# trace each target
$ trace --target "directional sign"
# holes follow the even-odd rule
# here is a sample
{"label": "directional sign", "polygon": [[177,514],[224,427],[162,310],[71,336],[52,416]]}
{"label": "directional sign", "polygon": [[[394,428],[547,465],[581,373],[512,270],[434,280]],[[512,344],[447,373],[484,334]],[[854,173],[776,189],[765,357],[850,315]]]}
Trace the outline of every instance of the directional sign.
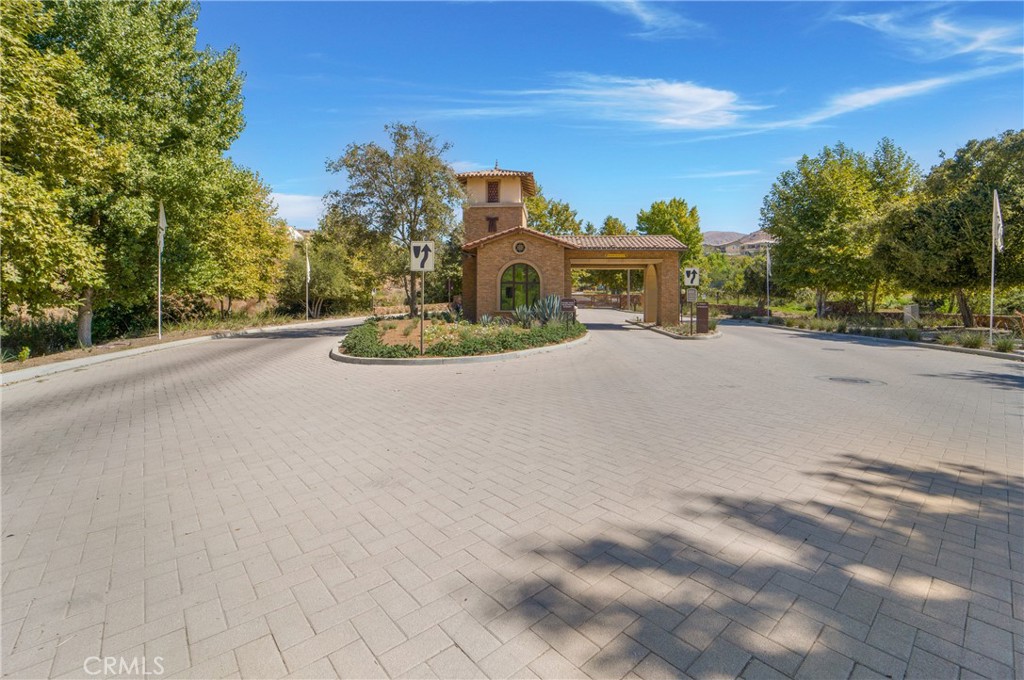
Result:
{"label": "directional sign", "polygon": [[411,244],[410,253],[411,259],[410,270],[414,272],[432,272],[435,268],[435,250],[433,241],[413,241]]}
{"label": "directional sign", "polygon": [[686,286],[698,286],[700,282],[700,273],[698,268],[684,268],[684,282]]}

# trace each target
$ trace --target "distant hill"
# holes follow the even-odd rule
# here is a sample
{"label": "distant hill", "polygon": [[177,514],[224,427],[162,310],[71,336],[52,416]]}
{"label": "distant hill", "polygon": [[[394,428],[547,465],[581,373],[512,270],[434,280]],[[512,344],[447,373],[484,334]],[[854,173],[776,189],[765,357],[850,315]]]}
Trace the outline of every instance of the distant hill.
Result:
{"label": "distant hill", "polygon": [[735,241],[745,236],[743,233],[731,231],[707,231],[703,233],[703,242],[705,246],[718,246]]}

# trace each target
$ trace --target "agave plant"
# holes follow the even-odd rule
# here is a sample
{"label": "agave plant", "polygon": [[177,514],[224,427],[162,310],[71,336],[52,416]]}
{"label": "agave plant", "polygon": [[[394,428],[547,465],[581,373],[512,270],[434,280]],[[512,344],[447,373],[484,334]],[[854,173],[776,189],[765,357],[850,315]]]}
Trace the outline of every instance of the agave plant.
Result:
{"label": "agave plant", "polygon": [[560,314],[560,300],[559,296],[553,294],[542,299],[538,299],[534,304],[532,309],[533,315],[542,325],[546,325],[551,322],[558,319]]}
{"label": "agave plant", "polygon": [[533,310],[525,304],[516,307],[512,314],[513,322],[520,325],[524,328],[529,328],[532,324],[534,317]]}
{"label": "agave plant", "polygon": [[482,314],[479,319],[479,325],[484,326],[488,326],[492,324],[493,320],[492,316],[487,314]]}

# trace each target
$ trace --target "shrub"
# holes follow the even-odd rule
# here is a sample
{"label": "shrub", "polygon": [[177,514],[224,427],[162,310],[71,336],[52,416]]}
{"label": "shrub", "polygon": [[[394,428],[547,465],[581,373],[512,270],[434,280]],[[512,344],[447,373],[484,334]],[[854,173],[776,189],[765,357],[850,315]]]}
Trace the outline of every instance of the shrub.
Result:
{"label": "shrub", "polygon": [[1013,337],[1002,337],[996,338],[994,346],[996,351],[1009,353],[1014,351],[1016,344]]}
{"label": "shrub", "polygon": [[490,315],[482,314],[479,320],[479,325],[486,327],[493,323],[493,319]]}
{"label": "shrub", "polygon": [[957,344],[958,338],[956,334],[947,332],[942,332],[937,337],[937,342],[942,345],[949,346]]}
{"label": "shrub", "polygon": [[958,339],[959,343],[962,347],[969,348],[974,348],[976,349],[982,347],[984,343],[984,337],[982,333],[968,332],[963,332]]}
{"label": "shrub", "polygon": [[[68,350],[78,346],[76,324],[74,320],[63,320],[50,317],[27,320],[13,318],[4,320],[0,326],[0,335],[2,335],[2,344],[9,347],[28,348],[31,354],[38,356]],[[16,358],[16,354],[10,358]]]}
{"label": "shrub", "polygon": [[922,334],[920,328],[914,327],[908,327],[902,330],[907,340],[914,341],[916,342],[921,340]]}
{"label": "shrub", "polygon": [[17,358],[18,361],[23,363],[30,357],[31,351],[29,347],[23,346],[18,353]]}
{"label": "shrub", "polygon": [[534,318],[532,309],[523,304],[516,307],[512,314],[512,321],[524,328],[530,328]]}
{"label": "shrub", "polygon": [[551,322],[558,319],[560,315],[560,300],[559,296],[553,294],[541,299],[537,300],[531,308],[531,315],[542,325],[546,325]]}
{"label": "shrub", "polygon": [[386,345],[381,342],[382,329],[375,321],[368,321],[349,332],[345,337],[342,343],[345,352],[354,356],[378,358],[396,358],[418,356],[418,349],[409,344],[397,345]]}

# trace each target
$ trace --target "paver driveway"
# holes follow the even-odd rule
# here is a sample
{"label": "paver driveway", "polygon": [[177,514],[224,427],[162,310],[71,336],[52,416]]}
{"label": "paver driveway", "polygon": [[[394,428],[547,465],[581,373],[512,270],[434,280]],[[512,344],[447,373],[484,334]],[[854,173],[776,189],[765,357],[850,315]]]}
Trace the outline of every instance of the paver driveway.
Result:
{"label": "paver driveway", "polygon": [[994,359],[751,327],[729,327],[719,341],[681,342],[624,325],[618,312],[588,312],[594,337],[579,349],[502,363],[404,368],[342,365],[326,358],[337,329],[286,332],[227,339],[125,359],[4,389],[3,409],[3,673],[21,677],[100,677],[102,656],[138,662],[134,671],[198,677],[684,677],[1011,677],[1024,675],[1022,527],[1022,376],[1019,365]]}

